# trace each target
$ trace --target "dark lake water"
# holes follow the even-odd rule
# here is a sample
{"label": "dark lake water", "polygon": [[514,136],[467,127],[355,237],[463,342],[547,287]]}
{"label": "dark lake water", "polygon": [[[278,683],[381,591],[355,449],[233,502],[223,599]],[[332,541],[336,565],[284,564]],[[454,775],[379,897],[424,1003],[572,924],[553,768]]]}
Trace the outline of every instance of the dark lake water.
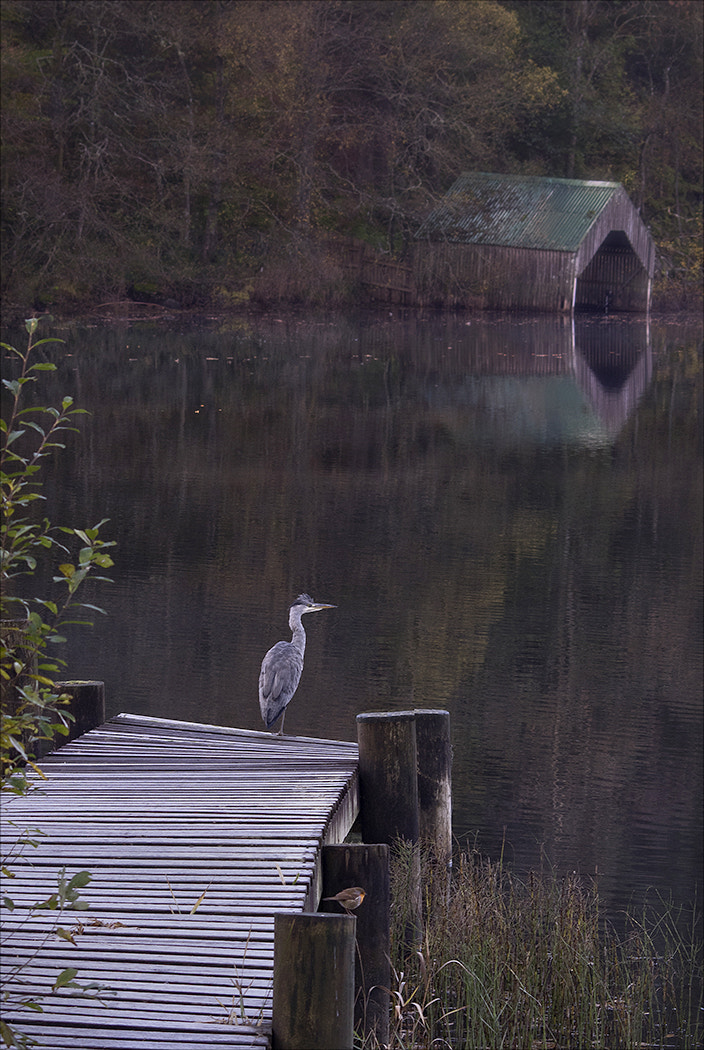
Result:
{"label": "dark lake water", "polygon": [[287,733],[355,740],[357,712],[439,706],[450,710],[454,749],[454,824],[457,837],[522,873],[540,865],[595,874],[610,913],[660,896],[687,905],[702,887],[702,325],[666,320],[548,320],[379,314],[178,325],[128,324],[53,330],[67,342],[44,350],[60,369],[43,377],[40,400],[54,404],[66,393],[92,413],[47,472],[51,521],[83,527],[109,517],[103,537],[117,540],[113,582],[85,594],[109,613],[68,638],[67,677],[104,679],[110,716],[119,711],[261,729],[256,681],[263,653],[287,633],[287,605],[301,590],[339,607],[309,618],[304,677],[286,718]]}

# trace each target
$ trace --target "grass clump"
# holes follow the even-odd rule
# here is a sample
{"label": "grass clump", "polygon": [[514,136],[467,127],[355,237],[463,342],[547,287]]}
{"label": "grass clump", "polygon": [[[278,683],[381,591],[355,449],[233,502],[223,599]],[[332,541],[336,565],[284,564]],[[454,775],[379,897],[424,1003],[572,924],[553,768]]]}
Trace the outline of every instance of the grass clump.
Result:
{"label": "grass clump", "polygon": [[[574,1050],[647,1047],[694,1048],[704,1046],[701,942],[694,936],[685,937],[678,931],[679,914],[664,904],[658,913],[646,909],[641,916],[627,915],[620,934],[601,915],[597,885],[574,874],[560,878],[552,873],[531,873],[525,881],[515,877],[501,863],[488,860],[471,850],[460,854],[449,887],[443,870],[422,851],[420,865],[424,915],[420,928],[411,914],[418,860],[411,845],[399,845],[392,860],[392,1007],[390,1047],[417,1050],[507,1048],[526,1050]],[[418,930],[415,944],[409,941],[409,930]]]}

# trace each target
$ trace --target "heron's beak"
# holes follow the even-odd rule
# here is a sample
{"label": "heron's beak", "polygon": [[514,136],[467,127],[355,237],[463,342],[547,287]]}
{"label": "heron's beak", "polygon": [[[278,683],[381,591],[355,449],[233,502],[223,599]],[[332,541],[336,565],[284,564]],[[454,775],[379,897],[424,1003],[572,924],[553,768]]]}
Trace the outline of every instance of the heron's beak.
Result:
{"label": "heron's beak", "polygon": [[325,609],[334,608],[338,607],[336,605],[320,603],[316,603],[307,607],[304,611],[306,613],[318,611]]}

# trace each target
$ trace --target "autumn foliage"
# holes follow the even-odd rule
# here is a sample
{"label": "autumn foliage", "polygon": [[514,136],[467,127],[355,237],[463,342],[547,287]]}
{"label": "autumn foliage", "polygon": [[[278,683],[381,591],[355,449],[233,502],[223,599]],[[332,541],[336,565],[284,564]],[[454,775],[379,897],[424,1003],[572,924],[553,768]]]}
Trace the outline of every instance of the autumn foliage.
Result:
{"label": "autumn foliage", "polygon": [[76,0],[7,0],[2,4],[3,118],[2,270],[4,302],[65,309],[117,298],[195,306],[234,307],[253,300],[343,301],[352,293],[335,258],[334,236],[355,237],[387,253],[400,254],[429,209],[461,170],[481,170],[622,181],[660,247],[658,287],[672,305],[684,303],[701,274],[702,5],[694,0],[534,0],[530,3],[483,0]]}

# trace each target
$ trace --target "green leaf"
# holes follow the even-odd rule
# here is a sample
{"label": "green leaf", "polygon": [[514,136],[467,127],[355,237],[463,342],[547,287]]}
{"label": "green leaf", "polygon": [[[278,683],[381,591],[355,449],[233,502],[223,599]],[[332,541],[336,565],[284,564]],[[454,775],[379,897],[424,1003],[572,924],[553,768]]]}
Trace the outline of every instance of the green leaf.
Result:
{"label": "green leaf", "polygon": [[61,927],[57,927],[55,931],[56,935],[62,939],[69,941],[73,944],[76,945],[73,935],[68,931]]}
{"label": "green leaf", "polygon": [[58,906],[58,894],[51,894],[46,900],[35,905],[36,909],[46,910],[44,909],[55,910]]}
{"label": "green leaf", "polygon": [[[57,337],[46,337],[38,341],[33,344],[33,348],[49,343],[62,343],[62,344],[66,341]],[[47,317],[44,319],[48,321],[53,318]]]}
{"label": "green leaf", "polygon": [[54,991],[71,984],[78,972],[76,968],[70,967],[62,971],[57,977],[52,987]]}
{"label": "green leaf", "polygon": [[43,428],[36,422],[32,420],[26,420],[26,425],[34,430],[41,435],[42,438],[46,437],[46,434]]}
{"label": "green leaf", "polygon": [[11,747],[18,752],[21,757],[26,761],[28,761],[28,757],[24,748],[18,739],[11,735],[8,737],[8,741]]}
{"label": "green leaf", "polygon": [[74,875],[69,882],[69,888],[82,888],[86,886],[90,883],[92,877],[90,872],[83,870]]}

